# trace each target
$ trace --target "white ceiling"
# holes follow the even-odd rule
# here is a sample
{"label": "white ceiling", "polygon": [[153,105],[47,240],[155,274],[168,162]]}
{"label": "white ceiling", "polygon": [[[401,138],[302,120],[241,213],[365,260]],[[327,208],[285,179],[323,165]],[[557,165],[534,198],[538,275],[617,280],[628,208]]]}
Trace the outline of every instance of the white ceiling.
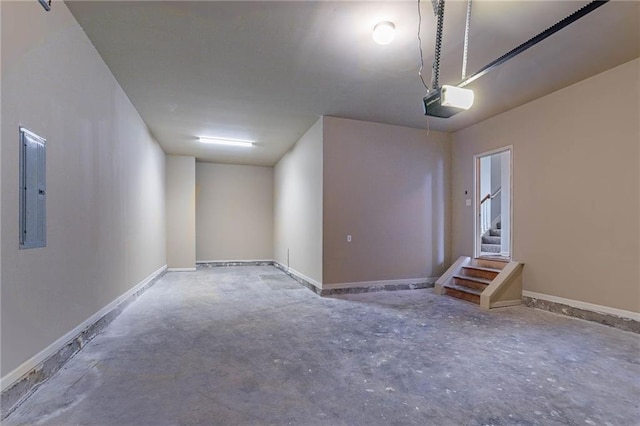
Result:
{"label": "white ceiling", "polygon": [[[418,17],[416,2],[294,1],[223,2],[217,1],[65,1],[167,154],[195,155],[200,161],[261,165],[273,165],[321,115],[326,115],[443,131],[458,130],[640,56],[640,2],[612,1],[468,86],[477,93],[474,108],[449,119],[430,118],[428,124],[422,110],[423,87],[417,75],[420,62],[417,37]],[[473,0],[468,75],[588,3],[584,1],[490,1]],[[460,81],[466,0],[446,2],[441,85]],[[422,36],[427,84],[434,50],[435,20],[430,0],[422,0]],[[397,37],[387,46],[376,45],[370,36],[373,26],[384,19],[396,23]],[[197,143],[196,136],[213,136],[258,141],[254,148],[216,147]]]}

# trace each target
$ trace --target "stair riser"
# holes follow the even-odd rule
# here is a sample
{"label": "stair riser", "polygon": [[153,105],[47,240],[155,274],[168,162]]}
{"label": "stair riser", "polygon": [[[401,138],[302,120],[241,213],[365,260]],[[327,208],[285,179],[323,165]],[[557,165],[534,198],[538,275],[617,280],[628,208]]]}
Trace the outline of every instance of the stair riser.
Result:
{"label": "stair riser", "polygon": [[463,267],[462,270],[464,275],[472,277],[482,278],[492,280],[498,275],[498,272],[487,271],[481,270],[465,267]]}
{"label": "stair riser", "polygon": [[492,229],[494,228],[490,229],[489,234],[491,236],[496,236],[500,237],[501,235],[501,230],[499,229]]}
{"label": "stair riser", "polygon": [[473,262],[474,265],[484,267],[492,268],[502,270],[506,266],[506,262],[502,262],[498,261],[482,259],[474,259]]}
{"label": "stair riser", "polygon": [[497,236],[483,236],[482,239],[482,243],[487,244],[501,244],[501,237]]}
{"label": "stair riser", "polygon": [[482,244],[481,247],[482,252],[493,253],[500,253],[501,249],[500,245],[488,244]]}
{"label": "stair riser", "polygon": [[453,289],[444,287],[444,294],[463,300],[474,303],[479,305],[480,303],[480,296],[466,293]]}
{"label": "stair riser", "polygon": [[472,289],[483,291],[487,286],[487,284],[481,283],[474,281],[454,277],[453,279],[455,284],[461,286],[466,287]]}

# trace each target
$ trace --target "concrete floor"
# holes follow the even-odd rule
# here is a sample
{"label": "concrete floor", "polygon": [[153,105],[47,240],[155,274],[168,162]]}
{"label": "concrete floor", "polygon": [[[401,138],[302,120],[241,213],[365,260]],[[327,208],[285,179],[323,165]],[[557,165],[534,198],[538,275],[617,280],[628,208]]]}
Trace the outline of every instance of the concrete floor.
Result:
{"label": "concrete floor", "polygon": [[478,307],[424,290],[355,294],[322,299],[272,267],[227,267],[200,269],[196,272],[168,273],[132,305],[5,420],[6,424],[166,425],[185,424],[234,425],[640,425],[640,335],[520,306],[483,313]]}

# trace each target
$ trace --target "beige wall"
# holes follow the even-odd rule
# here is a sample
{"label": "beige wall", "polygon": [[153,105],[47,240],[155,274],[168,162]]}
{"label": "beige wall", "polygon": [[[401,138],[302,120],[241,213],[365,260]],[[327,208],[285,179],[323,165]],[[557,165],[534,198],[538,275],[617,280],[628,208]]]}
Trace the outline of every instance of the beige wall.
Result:
{"label": "beige wall", "polygon": [[196,257],[198,261],[242,260],[273,260],[273,167],[263,167],[207,163],[197,162],[196,167]]}
{"label": "beige wall", "polygon": [[196,166],[195,157],[188,156],[166,155],[166,214],[167,264],[170,269],[194,269],[196,260],[196,212],[195,208],[196,174]]}
{"label": "beige wall", "polygon": [[[45,13],[38,2],[3,2],[1,31],[2,47],[2,166],[1,170],[2,230],[1,373],[3,377],[70,331],[165,264],[165,205],[164,200],[165,164],[164,154],[116,81],[63,2],[55,2],[52,12]],[[18,125],[23,125],[47,139],[47,246],[43,248],[18,250]]]}
{"label": "beige wall", "polygon": [[301,138],[296,144],[277,164],[274,171],[274,252],[275,260],[317,282],[322,284],[322,243],[323,225],[322,221],[323,161],[322,119],[319,119]]}
{"label": "beige wall", "polygon": [[640,164],[639,99],[640,59],[628,63],[453,134],[453,257],[473,254],[473,207],[466,207],[464,191],[473,192],[473,154],[513,144],[513,258],[525,263],[523,282],[525,290],[636,312],[640,311],[640,255],[639,242]]}
{"label": "beige wall", "polygon": [[[324,284],[395,280],[436,277],[445,271],[450,262],[449,225],[450,209],[450,139],[446,134],[402,127],[329,117],[324,117],[324,199],[323,234]],[[347,233],[352,235],[352,243],[346,241]]]}
{"label": "beige wall", "polygon": [[[2,305],[2,259],[2,215],[2,196],[0,196],[0,310]],[[2,128],[2,103],[1,101],[2,97],[2,93],[1,89],[2,85],[0,82],[0,190],[2,186]],[[2,33],[2,4],[0,1],[0,36]],[[2,349],[2,343],[0,337],[0,369],[1,371]],[[0,41],[0,64],[2,61],[2,44]],[[1,332],[2,316],[0,312],[0,334]],[[4,377],[4,373],[0,371],[0,377]]]}

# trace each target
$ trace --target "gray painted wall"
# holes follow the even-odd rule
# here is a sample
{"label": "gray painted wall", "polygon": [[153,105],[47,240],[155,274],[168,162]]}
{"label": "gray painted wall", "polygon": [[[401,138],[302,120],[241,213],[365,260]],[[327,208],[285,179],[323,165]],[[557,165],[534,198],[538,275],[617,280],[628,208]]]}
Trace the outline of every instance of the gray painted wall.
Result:
{"label": "gray painted wall", "polygon": [[196,162],[196,257],[198,261],[249,260],[273,260],[273,241],[274,211],[273,183],[274,171],[273,167],[264,167],[206,163]]}
{"label": "gray painted wall", "polygon": [[274,171],[274,252],[275,260],[310,278],[318,283],[322,283],[322,277],[323,194],[323,119],[321,118],[304,134],[296,144],[276,165]]}
{"label": "gray painted wall", "polygon": [[[3,2],[1,3],[2,77],[1,257],[2,292],[1,309],[1,372],[4,376],[60,338],[165,264],[165,156],[125,94],[63,2],[55,2],[52,12],[45,13],[38,2]],[[18,125],[24,125],[47,139],[47,248],[18,250]]]}

